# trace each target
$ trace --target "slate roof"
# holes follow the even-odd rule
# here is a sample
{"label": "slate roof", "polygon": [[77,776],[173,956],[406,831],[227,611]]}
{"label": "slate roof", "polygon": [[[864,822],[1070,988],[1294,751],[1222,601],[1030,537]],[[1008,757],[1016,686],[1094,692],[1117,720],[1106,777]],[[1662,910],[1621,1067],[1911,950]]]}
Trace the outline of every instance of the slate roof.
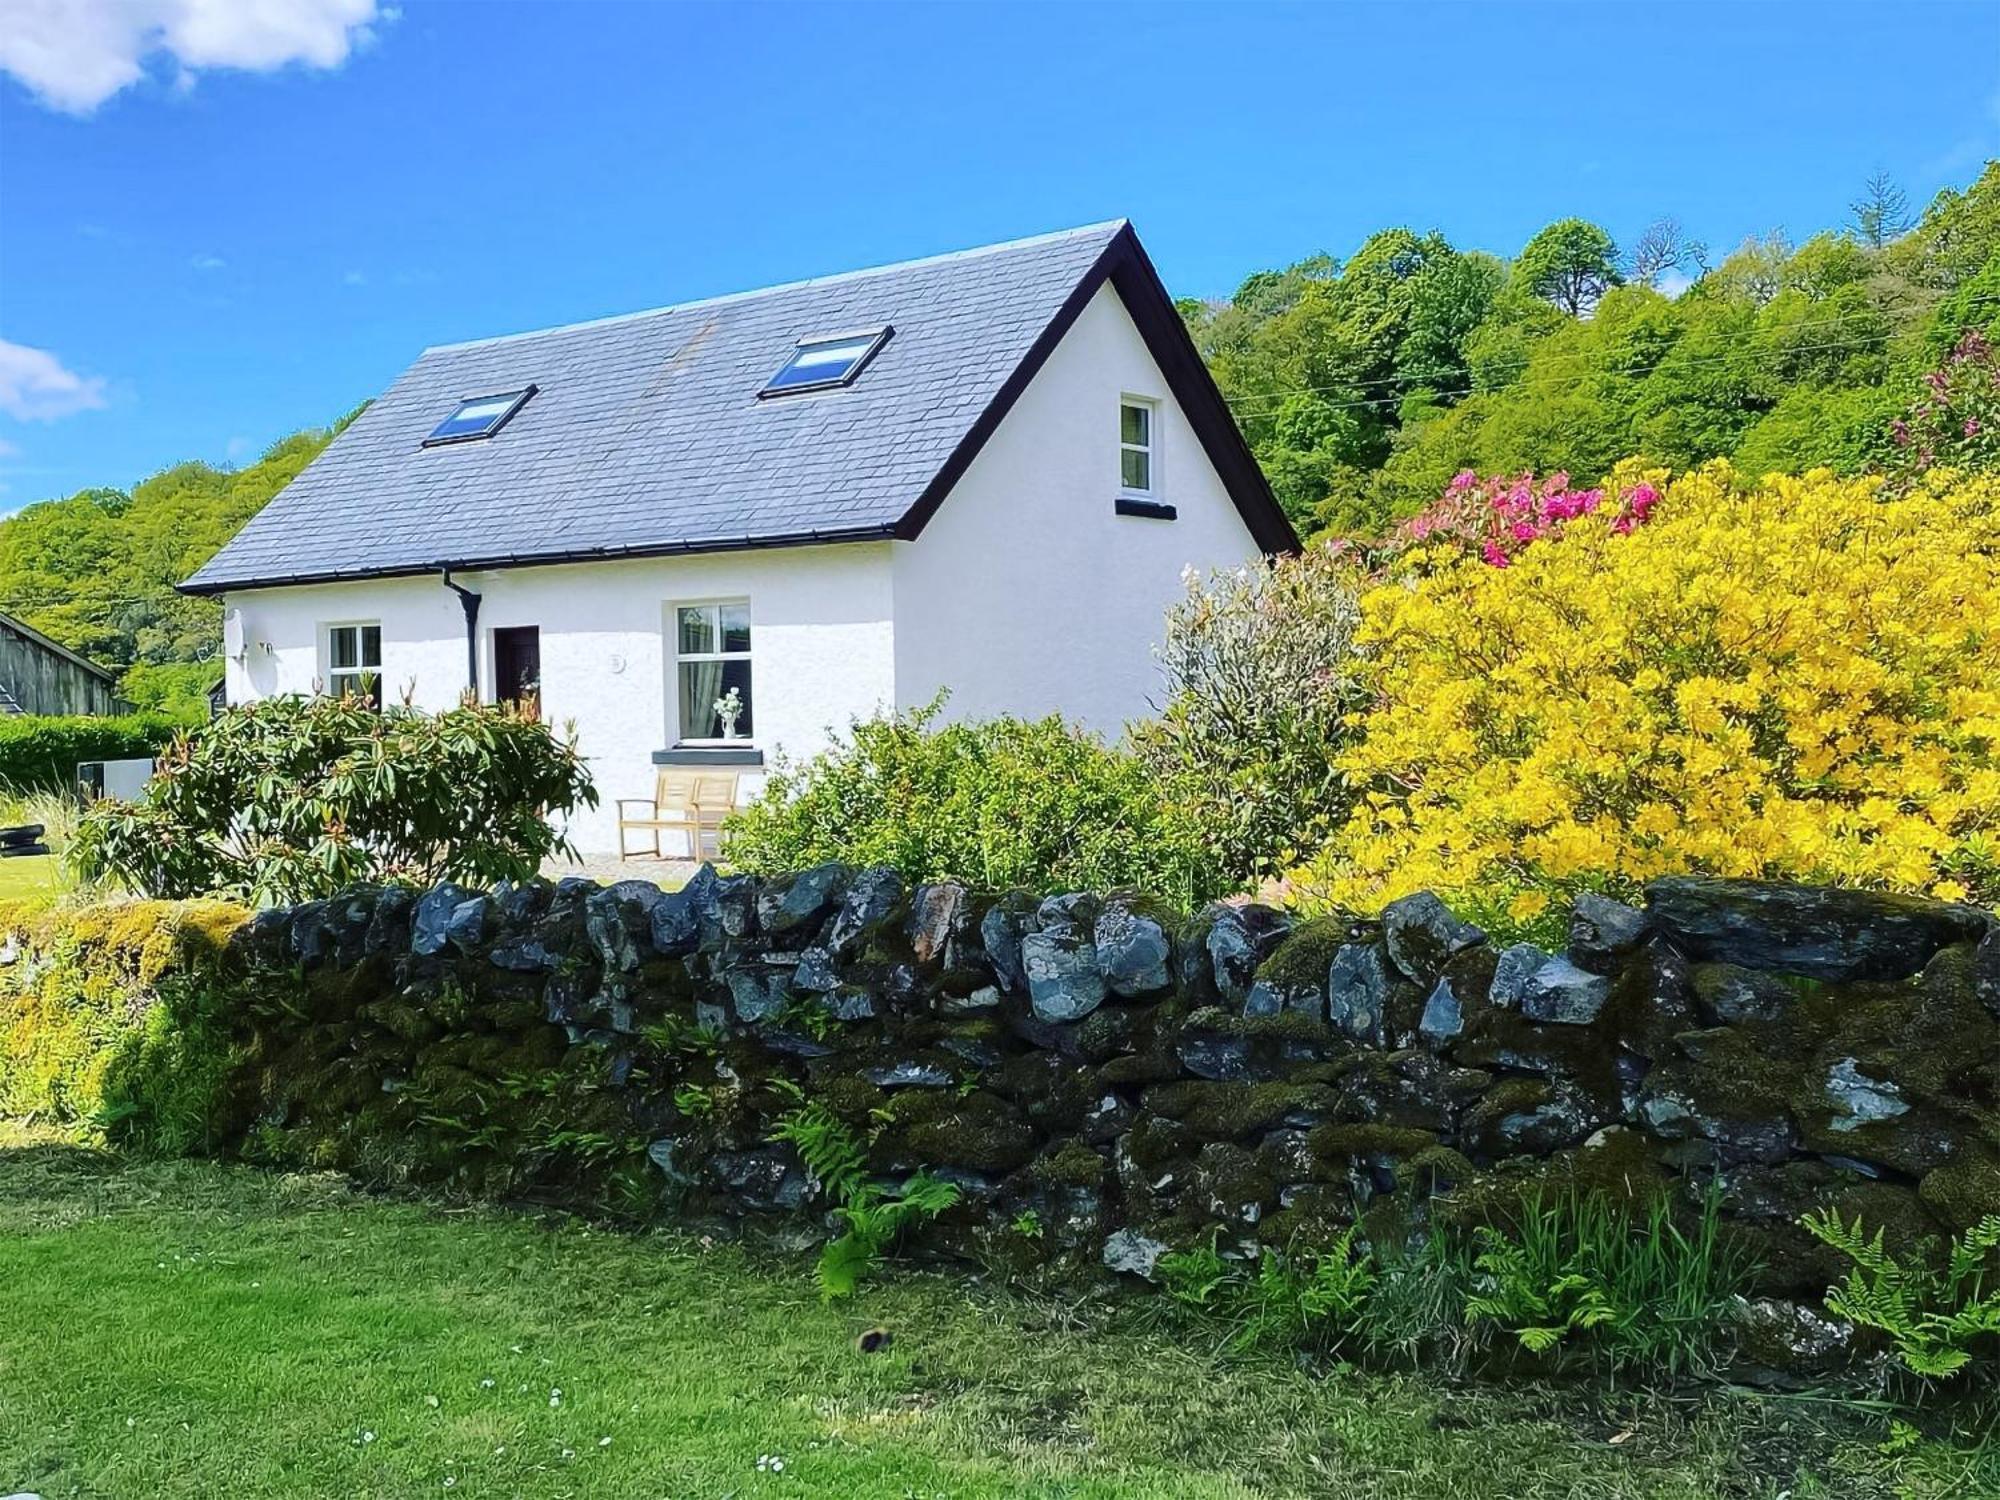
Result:
{"label": "slate roof", "polygon": [[[548,330],[429,349],[182,588],[191,593],[346,578],[915,534],[1095,288],[1114,275],[1127,302],[1148,301],[1148,344],[1180,340],[1163,364],[1186,408],[1187,360],[1199,364],[1159,286],[1128,224],[1117,221],[1001,245]],[[885,325],[895,332],[850,387],[759,400],[757,393],[803,337]],[[492,438],[425,447],[422,439],[463,400],[532,385],[537,392]],[[1293,544],[1252,461],[1230,486],[1267,548]],[[1203,439],[1242,451],[1221,455],[1226,483],[1249,456],[1203,370],[1198,383],[1228,432]]]}

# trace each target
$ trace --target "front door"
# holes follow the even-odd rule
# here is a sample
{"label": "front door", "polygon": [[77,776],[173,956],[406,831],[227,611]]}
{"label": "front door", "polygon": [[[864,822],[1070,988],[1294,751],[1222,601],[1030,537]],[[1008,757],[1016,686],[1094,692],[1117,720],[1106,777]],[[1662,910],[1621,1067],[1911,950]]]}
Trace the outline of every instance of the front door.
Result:
{"label": "front door", "polygon": [[494,631],[495,683],[496,701],[524,704],[539,701],[541,678],[538,626],[503,627]]}

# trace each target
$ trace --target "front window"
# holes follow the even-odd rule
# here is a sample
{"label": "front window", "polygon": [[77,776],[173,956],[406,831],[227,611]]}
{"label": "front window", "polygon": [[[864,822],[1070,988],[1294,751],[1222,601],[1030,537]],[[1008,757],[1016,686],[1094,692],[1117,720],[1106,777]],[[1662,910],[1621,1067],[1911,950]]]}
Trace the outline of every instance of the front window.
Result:
{"label": "front window", "polygon": [[676,607],[678,731],[680,742],[750,740],[753,734],[751,620],[748,600],[682,605]]}
{"label": "front window", "polygon": [[1127,397],[1120,405],[1120,462],[1121,486],[1127,493],[1150,493],[1154,488],[1154,408],[1152,403]]}
{"label": "front window", "polygon": [[335,698],[353,696],[379,708],[382,659],[381,629],[378,623],[351,623],[329,626],[326,633],[327,691]]}

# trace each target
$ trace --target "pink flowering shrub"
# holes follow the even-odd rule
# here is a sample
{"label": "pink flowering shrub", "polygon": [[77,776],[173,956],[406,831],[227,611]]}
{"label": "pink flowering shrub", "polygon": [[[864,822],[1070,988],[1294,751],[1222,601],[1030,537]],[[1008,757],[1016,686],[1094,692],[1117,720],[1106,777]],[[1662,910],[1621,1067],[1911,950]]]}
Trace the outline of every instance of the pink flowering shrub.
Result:
{"label": "pink flowering shrub", "polygon": [[1660,491],[1650,479],[1616,474],[1602,487],[1571,488],[1569,474],[1559,471],[1537,479],[1532,473],[1484,478],[1469,470],[1456,475],[1441,498],[1402,525],[1392,543],[1397,551],[1421,544],[1451,543],[1477,552],[1491,566],[1506,567],[1517,553],[1539,540],[1558,534],[1569,523],[1587,515],[1606,515],[1612,531],[1623,535],[1646,523],[1660,501]]}
{"label": "pink flowering shrub", "polygon": [[1975,329],[1965,333],[1941,367],[1924,375],[1919,395],[1904,418],[1891,424],[1891,437],[1904,456],[1899,468],[1910,476],[1932,468],[1985,469],[2000,467],[2000,358],[1989,341]]}

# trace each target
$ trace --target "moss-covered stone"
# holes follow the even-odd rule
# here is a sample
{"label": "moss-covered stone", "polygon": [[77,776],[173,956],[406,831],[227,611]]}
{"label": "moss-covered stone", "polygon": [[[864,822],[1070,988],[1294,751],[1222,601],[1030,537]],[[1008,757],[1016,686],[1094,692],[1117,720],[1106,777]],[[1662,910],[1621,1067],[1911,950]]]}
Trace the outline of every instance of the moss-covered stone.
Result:
{"label": "moss-covered stone", "polygon": [[2000,1157],[1983,1149],[1967,1150],[1960,1158],[1925,1175],[1917,1188],[1921,1201],[1947,1228],[1959,1233],[1989,1215],[2000,1214]]}
{"label": "moss-covered stone", "polygon": [[1310,1125],[1329,1117],[1334,1101],[1333,1092],[1323,1085],[1280,1083],[1239,1083],[1192,1081],[1160,1085],[1146,1091],[1142,1099],[1146,1109],[1183,1122],[1196,1137],[1205,1141],[1247,1141],[1282,1123]]}

